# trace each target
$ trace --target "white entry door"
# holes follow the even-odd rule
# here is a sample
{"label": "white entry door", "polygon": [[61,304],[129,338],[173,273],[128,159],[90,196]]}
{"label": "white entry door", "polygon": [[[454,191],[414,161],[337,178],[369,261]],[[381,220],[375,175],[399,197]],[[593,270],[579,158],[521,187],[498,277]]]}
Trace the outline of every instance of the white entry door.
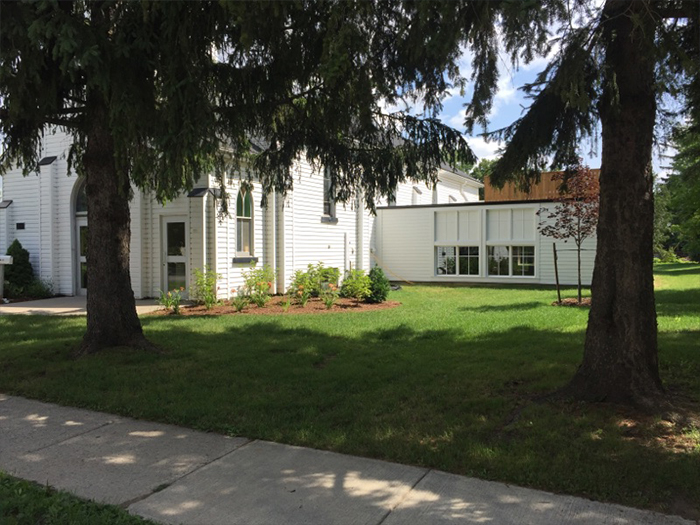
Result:
{"label": "white entry door", "polygon": [[187,223],[185,217],[167,217],[163,219],[162,229],[163,233],[162,238],[163,253],[162,258],[162,286],[164,291],[187,288],[188,265],[187,262],[188,244]]}
{"label": "white entry door", "polygon": [[87,240],[88,222],[87,217],[77,217],[76,220],[76,268],[77,284],[76,286],[78,295],[87,295]]}

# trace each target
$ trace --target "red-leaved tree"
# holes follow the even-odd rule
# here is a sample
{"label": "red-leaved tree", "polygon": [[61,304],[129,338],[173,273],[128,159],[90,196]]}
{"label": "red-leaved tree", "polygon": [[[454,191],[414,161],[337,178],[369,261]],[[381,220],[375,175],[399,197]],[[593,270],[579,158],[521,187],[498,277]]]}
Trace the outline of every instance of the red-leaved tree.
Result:
{"label": "red-leaved tree", "polygon": [[[552,181],[560,181],[559,189],[561,196],[556,199],[557,205],[547,216],[548,221],[539,223],[538,227],[542,235],[567,242],[572,239],[577,249],[578,292],[578,303],[582,302],[581,267],[581,251],[583,241],[595,232],[598,220],[599,200],[599,181],[598,174],[586,166],[580,164],[569,170],[555,173],[552,177]],[[547,210],[540,210],[539,215]],[[548,220],[554,220],[553,224]]]}

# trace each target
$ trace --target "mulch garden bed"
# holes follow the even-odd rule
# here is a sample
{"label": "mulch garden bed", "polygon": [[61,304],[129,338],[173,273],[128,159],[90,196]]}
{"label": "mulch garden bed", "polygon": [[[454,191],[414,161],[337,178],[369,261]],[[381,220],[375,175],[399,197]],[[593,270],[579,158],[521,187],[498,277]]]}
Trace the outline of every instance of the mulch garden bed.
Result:
{"label": "mulch garden bed", "polygon": [[[401,302],[391,301],[377,304],[358,302],[352,299],[339,298],[331,309],[327,309],[325,305],[320,298],[313,298],[309,300],[305,307],[293,302],[285,312],[283,307],[284,297],[272,297],[266,306],[261,308],[251,303],[239,313],[226,301],[207,310],[203,305],[183,305],[180,309],[180,315],[185,316],[218,315],[284,315],[338,313],[345,312],[360,312],[390,309],[400,306]],[[170,310],[158,310],[149,315],[173,315]]]}
{"label": "mulch garden bed", "polygon": [[591,307],[591,297],[583,297],[580,304],[576,298],[567,298],[563,299],[560,303],[556,301],[551,304],[554,306],[559,306],[582,307]]}

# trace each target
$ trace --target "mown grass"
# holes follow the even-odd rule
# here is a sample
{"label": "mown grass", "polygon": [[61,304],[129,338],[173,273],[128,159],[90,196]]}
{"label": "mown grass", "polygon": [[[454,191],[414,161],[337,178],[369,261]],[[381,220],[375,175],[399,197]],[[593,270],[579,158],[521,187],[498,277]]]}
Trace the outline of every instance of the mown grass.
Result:
{"label": "mown grass", "polygon": [[102,524],[123,525],[146,525],[154,523],[131,515],[124,510],[114,506],[97,504],[77,498],[67,493],[40,486],[34,483],[14,478],[0,472],[0,522],[4,525],[94,525]]}
{"label": "mown grass", "polygon": [[[399,308],[375,312],[300,316],[143,317],[146,335],[167,351],[164,356],[120,349],[77,360],[71,358],[86,323],[81,318],[0,317],[0,391],[66,404],[230,434],[356,454],[609,501],[700,517],[700,435],[688,418],[675,418],[673,423],[608,406],[535,401],[568,382],[581,359],[587,309],[550,306],[556,295],[552,289],[503,287],[409,286],[389,297],[404,304]],[[666,387],[692,401],[700,400],[700,265],[681,264],[657,266],[660,366]]]}

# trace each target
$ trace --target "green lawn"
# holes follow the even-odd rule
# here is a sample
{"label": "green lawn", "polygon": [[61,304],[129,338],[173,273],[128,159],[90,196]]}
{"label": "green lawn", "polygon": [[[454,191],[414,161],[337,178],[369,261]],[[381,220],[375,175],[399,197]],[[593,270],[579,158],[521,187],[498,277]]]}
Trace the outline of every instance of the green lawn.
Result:
{"label": "green lawn", "polygon": [[0,472],[0,523],[7,525],[95,525],[103,524],[120,525],[145,525],[154,523],[134,516],[129,515],[126,511],[115,506],[102,505],[82,500],[64,492],[55,491],[49,488],[40,486],[34,483],[16,479]]}
{"label": "green lawn", "polygon": [[[142,318],[147,336],[168,351],[164,356],[120,349],[75,361],[71,357],[84,329],[84,318],[0,317],[0,391],[61,403],[225,433],[356,454],[631,505],[700,516],[700,430],[680,417],[675,424],[606,406],[531,402],[567,382],[581,359],[587,310],[550,306],[556,295],[552,288],[409,286],[389,297],[404,304],[393,310],[341,314],[178,318],[157,316]],[[660,364],[666,387],[696,401],[700,399],[700,265],[680,264],[657,266]]]}

